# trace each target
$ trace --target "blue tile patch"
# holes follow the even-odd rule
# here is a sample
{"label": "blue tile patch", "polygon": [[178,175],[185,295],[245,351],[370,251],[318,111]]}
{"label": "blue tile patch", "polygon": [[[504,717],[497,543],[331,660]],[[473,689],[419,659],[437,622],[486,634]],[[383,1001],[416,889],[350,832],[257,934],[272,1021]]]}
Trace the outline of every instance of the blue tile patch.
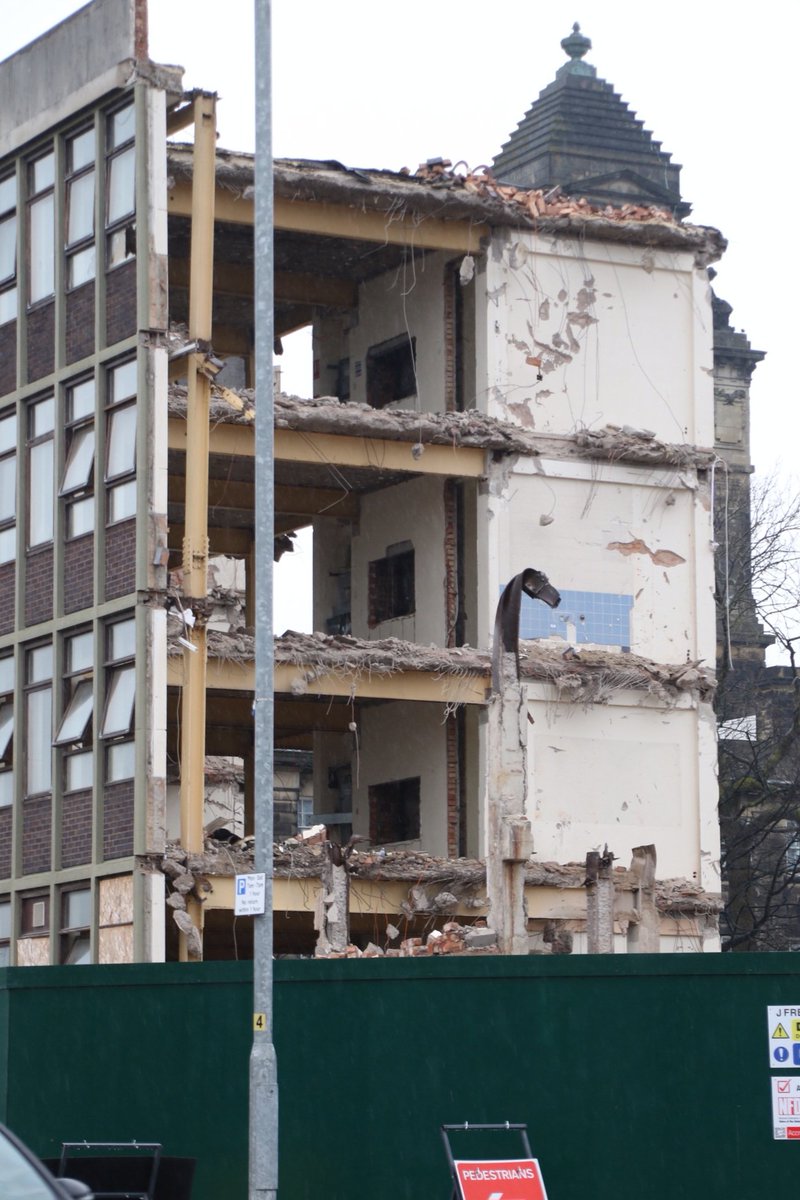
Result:
{"label": "blue tile patch", "polygon": [[633,595],[568,590],[561,592],[561,605],[556,609],[551,609],[542,602],[523,594],[520,624],[520,638],[533,639],[557,636],[570,642],[572,635],[568,625],[575,625],[575,643],[617,646],[630,651],[630,614],[634,601]]}

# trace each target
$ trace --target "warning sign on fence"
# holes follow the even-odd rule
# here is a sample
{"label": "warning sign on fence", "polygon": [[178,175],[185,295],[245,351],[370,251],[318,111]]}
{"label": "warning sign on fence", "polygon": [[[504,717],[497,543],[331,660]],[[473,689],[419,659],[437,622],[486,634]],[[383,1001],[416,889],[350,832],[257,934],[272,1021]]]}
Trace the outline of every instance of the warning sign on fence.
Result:
{"label": "warning sign on fence", "polygon": [[547,1200],[546,1193],[538,1162],[534,1159],[515,1159],[511,1160],[470,1161],[455,1161],[456,1175],[462,1200]]}
{"label": "warning sign on fence", "polygon": [[768,1016],[767,1020],[770,1066],[774,1069],[787,1069],[800,1068],[800,1007],[768,1006]]}

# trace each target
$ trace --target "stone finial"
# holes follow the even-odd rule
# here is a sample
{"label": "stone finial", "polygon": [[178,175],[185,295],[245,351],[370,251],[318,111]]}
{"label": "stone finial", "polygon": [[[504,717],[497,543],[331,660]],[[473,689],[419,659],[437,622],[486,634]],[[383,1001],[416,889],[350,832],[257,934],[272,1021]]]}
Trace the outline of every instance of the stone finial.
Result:
{"label": "stone finial", "polygon": [[573,25],[572,33],[563,39],[560,44],[565,53],[573,60],[578,60],[583,58],[592,47],[592,41],[580,32],[580,26],[577,21]]}

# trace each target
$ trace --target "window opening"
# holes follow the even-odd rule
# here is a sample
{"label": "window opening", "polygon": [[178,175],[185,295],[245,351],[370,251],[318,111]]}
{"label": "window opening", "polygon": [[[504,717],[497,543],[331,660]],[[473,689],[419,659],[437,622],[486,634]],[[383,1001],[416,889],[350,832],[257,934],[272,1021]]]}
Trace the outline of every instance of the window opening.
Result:
{"label": "window opening", "polygon": [[66,145],[67,176],[66,183],[66,225],[67,289],[73,289],[95,278],[96,268],[95,233],[95,133],[93,125],[68,139]]}
{"label": "window opening", "polygon": [[54,741],[54,745],[73,748],[74,753],[65,757],[65,787],[70,791],[91,785],[92,770],[93,662],[93,634],[89,629],[65,638],[64,649],[65,666],[64,675],[64,711]]}
{"label": "window opening", "polygon": [[53,295],[55,276],[55,215],[54,198],[55,164],[54,154],[51,149],[48,153],[28,164],[28,242],[29,260],[28,283],[28,301],[31,306]]}
{"label": "window opening", "polygon": [[16,513],[17,457],[16,453],[17,433],[17,423],[16,412],[0,418],[0,563],[15,561],[16,555]]}
{"label": "window opening", "polygon": [[0,179],[0,325],[12,320],[17,317],[17,226],[16,177],[12,174]]}
{"label": "window opening", "polygon": [[22,897],[20,931],[22,936],[39,936],[46,935],[49,931],[49,897],[46,893]]}
{"label": "window opening", "polygon": [[107,264],[109,269],[120,265],[135,255],[135,106],[131,103],[108,115],[106,130],[106,228]]}
{"label": "window opening", "polygon": [[413,547],[408,542],[387,548],[386,557],[369,562],[369,625],[373,626],[390,619],[409,615],[415,612],[415,560]]}
{"label": "window opening", "polygon": [[110,369],[107,376],[108,390],[105,480],[108,485],[107,521],[111,524],[127,519],[136,513],[136,414],[137,365],[134,359]]}
{"label": "window opening", "polygon": [[95,383],[92,377],[68,387],[66,398],[67,447],[59,494],[66,499],[66,532],[68,538],[78,537],[94,529],[94,497],[93,492],[95,452]]}
{"label": "window opening", "polygon": [[[135,702],[135,619],[131,618],[111,624],[107,629],[106,698],[100,736],[105,739],[128,739],[132,733]],[[119,756],[115,765],[119,766]]]}
{"label": "window opening", "polygon": [[9,807],[13,802],[14,792],[13,754],[14,735],[14,692],[15,672],[13,655],[8,654],[0,658],[0,807]]}
{"label": "window opening", "polygon": [[52,396],[29,405],[28,414],[28,458],[29,474],[28,481],[29,515],[28,544],[30,548],[53,541],[53,529],[54,413],[54,401]]}
{"label": "window opening", "polygon": [[11,905],[10,900],[3,898],[0,902],[0,967],[10,965],[11,918]]}
{"label": "window opening", "polygon": [[416,777],[374,785],[369,788],[370,828],[370,840],[377,845],[418,839],[420,835],[420,778]]}
{"label": "window opening", "polygon": [[92,909],[91,891],[88,887],[62,891],[61,896],[61,921],[59,962],[65,965],[81,965],[91,963],[91,941],[90,932]]}
{"label": "window opening", "polygon": [[52,725],[52,645],[48,643],[28,650],[26,655],[25,734],[25,795],[29,796],[50,791],[52,778],[51,763]]}
{"label": "window opening", "polygon": [[381,408],[391,403],[416,399],[415,363],[416,359],[416,339],[405,334],[369,348],[366,356],[367,374],[367,403],[373,407]]}

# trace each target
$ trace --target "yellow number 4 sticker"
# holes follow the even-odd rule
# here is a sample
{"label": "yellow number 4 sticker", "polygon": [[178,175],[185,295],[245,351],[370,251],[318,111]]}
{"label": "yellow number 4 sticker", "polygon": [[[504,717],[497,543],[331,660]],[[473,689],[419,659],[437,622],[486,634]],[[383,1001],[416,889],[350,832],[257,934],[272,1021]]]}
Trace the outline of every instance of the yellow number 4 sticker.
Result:
{"label": "yellow number 4 sticker", "polygon": [[265,1032],[267,1027],[266,1013],[257,1012],[253,1016],[253,1025],[254,1031],[261,1032]]}

